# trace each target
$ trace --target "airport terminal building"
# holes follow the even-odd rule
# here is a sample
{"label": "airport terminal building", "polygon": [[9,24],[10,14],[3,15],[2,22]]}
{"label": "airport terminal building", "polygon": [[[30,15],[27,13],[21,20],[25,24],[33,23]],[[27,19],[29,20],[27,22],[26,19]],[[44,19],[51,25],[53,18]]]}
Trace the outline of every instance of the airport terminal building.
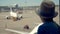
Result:
{"label": "airport terminal building", "polygon": [[13,6],[15,7],[5,6],[0,6],[0,12],[9,12],[10,10],[11,7],[13,11],[16,10],[22,10],[22,8],[17,5]]}

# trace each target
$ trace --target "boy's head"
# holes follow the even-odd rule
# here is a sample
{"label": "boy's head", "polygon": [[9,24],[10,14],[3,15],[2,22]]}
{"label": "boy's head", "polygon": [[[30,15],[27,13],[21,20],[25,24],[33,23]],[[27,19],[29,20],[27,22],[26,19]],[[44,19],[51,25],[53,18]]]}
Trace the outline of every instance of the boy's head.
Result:
{"label": "boy's head", "polygon": [[40,7],[41,7],[39,11],[38,10],[38,15],[43,18],[52,18],[56,17],[58,13],[56,12],[55,11],[55,6],[54,2],[50,1],[44,1],[42,2]]}

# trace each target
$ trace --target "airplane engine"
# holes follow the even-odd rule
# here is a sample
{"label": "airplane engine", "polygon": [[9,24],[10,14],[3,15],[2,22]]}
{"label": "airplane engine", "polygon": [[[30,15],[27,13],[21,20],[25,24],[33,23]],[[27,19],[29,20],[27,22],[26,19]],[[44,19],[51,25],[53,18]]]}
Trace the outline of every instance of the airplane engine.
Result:
{"label": "airplane engine", "polygon": [[22,17],[23,19],[22,14],[21,14],[20,15],[19,14],[17,18],[19,21]]}
{"label": "airplane engine", "polygon": [[10,19],[10,16],[6,16],[6,19]]}

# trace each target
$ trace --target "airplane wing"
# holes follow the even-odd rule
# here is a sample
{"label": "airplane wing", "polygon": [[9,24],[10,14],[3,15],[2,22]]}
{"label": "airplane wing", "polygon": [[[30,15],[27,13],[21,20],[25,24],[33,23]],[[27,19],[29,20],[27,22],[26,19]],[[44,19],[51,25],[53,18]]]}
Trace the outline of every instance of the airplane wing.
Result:
{"label": "airplane wing", "polygon": [[11,32],[14,32],[20,34],[36,34],[39,26],[43,24],[44,23],[41,23],[33,29],[30,33],[26,32],[18,31],[10,29],[4,29]]}

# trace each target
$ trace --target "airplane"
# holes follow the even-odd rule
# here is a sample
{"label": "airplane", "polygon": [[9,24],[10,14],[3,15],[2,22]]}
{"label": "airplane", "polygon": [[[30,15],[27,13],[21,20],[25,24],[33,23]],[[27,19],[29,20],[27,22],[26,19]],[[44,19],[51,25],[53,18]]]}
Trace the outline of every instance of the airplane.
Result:
{"label": "airplane", "polygon": [[24,32],[11,29],[6,28],[8,29],[4,29],[7,31],[8,31],[20,34],[37,34],[38,27],[42,25],[44,23],[42,23],[38,24],[31,32]]}
{"label": "airplane", "polygon": [[11,6],[10,8],[10,15],[5,17],[7,18],[5,19],[8,19],[19,20],[22,18],[22,14],[17,15],[19,14],[17,12],[13,12]]}

